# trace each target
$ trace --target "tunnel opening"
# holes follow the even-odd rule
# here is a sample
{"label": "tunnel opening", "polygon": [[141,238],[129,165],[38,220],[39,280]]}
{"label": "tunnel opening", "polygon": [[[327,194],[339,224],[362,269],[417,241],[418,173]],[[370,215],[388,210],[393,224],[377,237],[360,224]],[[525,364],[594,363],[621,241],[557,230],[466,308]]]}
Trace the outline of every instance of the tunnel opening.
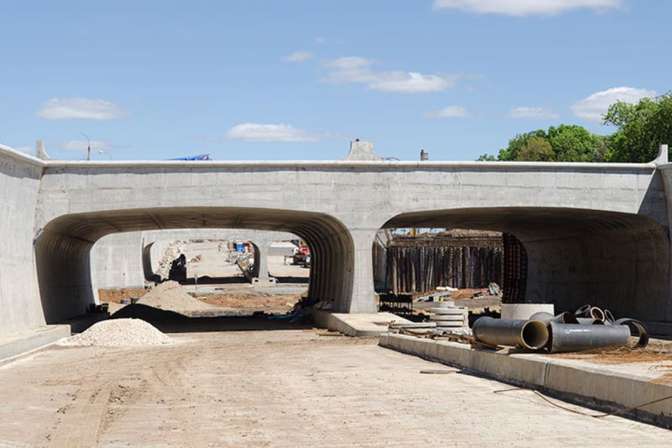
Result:
{"label": "tunnel opening", "polygon": [[[636,318],[649,321],[672,321],[672,307],[668,277],[670,266],[669,236],[666,227],[643,215],[594,210],[558,208],[503,207],[436,210],[399,214],[386,222],[382,229],[464,229],[477,231],[498,232],[502,235],[501,299],[501,303],[532,303],[553,304],[557,312],[572,311],[587,303],[611,310],[616,316]],[[390,288],[389,276],[395,272],[387,266],[388,281],[383,282],[383,288]],[[409,288],[413,299],[421,292]],[[424,260],[419,260],[419,270],[425,269]],[[381,283],[378,279],[375,286],[381,291]]]}
{"label": "tunnel opening", "polygon": [[[290,210],[247,208],[202,207],[190,208],[167,208],[118,210],[90,213],[63,215],[49,222],[39,233],[34,243],[38,278],[43,311],[47,323],[58,323],[86,314],[96,303],[96,284],[92,277],[92,248],[97,241],[106,235],[155,230],[167,231],[173,229],[248,229],[258,231],[274,231],[287,232],[295,235],[310,248],[310,262],[307,269],[310,277],[305,296],[311,302],[339,311],[348,311],[352,295],[354,255],[353,242],[347,229],[336,219],[325,214]],[[157,280],[145,259],[139,262],[144,275]],[[144,246],[141,253],[145,255],[152,249]],[[255,272],[253,259],[251,272]]]}
{"label": "tunnel opening", "polygon": [[149,283],[157,283],[168,280],[176,281],[184,285],[213,285],[234,283],[243,284],[290,283],[309,284],[310,250],[306,242],[297,236],[289,233],[249,231],[236,228],[231,237],[232,229],[224,229],[205,232],[192,229],[187,231],[155,232],[146,232],[141,235],[143,273],[145,281]]}
{"label": "tunnel opening", "polygon": [[[110,234],[98,240],[92,248],[91,266],[94,288],[100,304],[115,312],[129,303],[152,303],[165,309],[182,313],[217,316],[282,315],[289,313],[306,297],[309,280],[310,257],[300,260],[300,246],[307,246],[297,235],[283,232],[236,229],[183,229],[134,232]],[[164,293],[165,303],[160,303],[159,298],[150,290],[165,282],[180,283]]]}

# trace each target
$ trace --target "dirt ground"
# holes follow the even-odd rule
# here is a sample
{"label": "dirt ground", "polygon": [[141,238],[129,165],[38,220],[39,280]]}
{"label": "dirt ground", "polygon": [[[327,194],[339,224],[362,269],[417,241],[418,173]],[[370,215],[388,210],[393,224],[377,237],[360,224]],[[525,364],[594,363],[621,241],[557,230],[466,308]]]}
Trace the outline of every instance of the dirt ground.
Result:
{"label": "dirt ground", "polygon": [[[672,341],[666,341],[656,340],[650,342],[645,348],[631,347],[621,347],[587,351],[576,353],[562,353],[550,355],[559,358],[578,359],[589,360],[593,362],[607,364],[636,363],[644,363],[664,361],[668,361],[672,364]],[[631,338],[633,342],[637,340],[636,338]]]}
{"label": "dirt ground", "polygon": [[[286,293],[290,288],[284,288],[285,292],[278,294],[274,293],[272,288],[263,290],[251,288],[247,285],[225,285],[222,292],[190,293],[204,303],[222,308],[222,310],[234,310],[239,313],[264,312],[270,314],[284,314],[290,311],[301,298],[305,292],[303,287],[293,288],[297,292]],[[122,289],[99,289],[99,296],[102,303],[110,303],[110,312],[114,313],[123,307],[120,303],[122,299],[142,297],[147,291],[139,288],[124,288]],[[181,312],[180,308],[173,311]]]}
{"label": "dirt ground", "polygon": [[[132,446],[173,447],[314,447],[407,447],[411,446],[520,447],[614,446],[669,447],[672,432],[617,417],[597,419],[553,407],[529,391],[517,390],[494,394],[511,386],[458,372],[454,369],[378,347],[375,340],[320,336],[312,329],[295,330],[229,331],[175,334],[176,345],[138,349],[108,349],[92,347],[64,348],[53,346],[0,367],[0,446],[74,447],[79,446],[127,447]],[[450,374],[420,374],[425,369],[439,369]],[[596,411],[564,404],[590,416]]]}
{"label": "dirt ground", "polygon": [[120,303],[122,299],[139,298],[143,296],[147,291],[146,289],[142,288],[110,288],[106,289],[98,289],[100,303]]}
{"label": "dirt ground", "polygon": [[283,314],[289,312],[293,307],[301,298],[301,294],[275,294],[260,292],[229,292],[231,293],[211,294],[196,297],[207,304],[228,308],[234,308],[241,311],[261,311],[274,314]]}
{"label": "dirt ground", "polygon": [[653,340],[644,348],[633,347],[638,338],[631,338],[632,347],[624,347],[587,351],[576,353],[563,353],[546,355],[550,357],[569,359],[574,359],[599,364],[615,365],[634,364],[649,364],[658,371],[662,372],[661,376],[651,381],[662,384],[672,384],[672,341]]}

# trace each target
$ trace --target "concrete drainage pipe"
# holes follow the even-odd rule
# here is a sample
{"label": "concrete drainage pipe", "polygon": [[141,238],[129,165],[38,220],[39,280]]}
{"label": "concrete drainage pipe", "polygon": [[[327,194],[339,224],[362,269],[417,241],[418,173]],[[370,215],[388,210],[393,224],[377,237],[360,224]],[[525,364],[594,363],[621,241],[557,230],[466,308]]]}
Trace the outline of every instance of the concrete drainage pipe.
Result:
{"label": "concrete drainage pipe", "polygon": [[481,317],[474,322],[472,329],[473,333],[476,339],[490,345],[518,346],[530,350],[539,350],[546,346],[549,338],[549,334],[545,322],[534,320],[519,320],[497,319],[489,317]]}
{"label": "concrete drainage pipe", "polygon": [[550,336],[548,347],[548,351],[552,353],[565,352],[573,352],[613,346],[622,346],[626,345],[630,336],[630,328],[626,325],[598,325],[564,324],[550,321],[548,325]]}

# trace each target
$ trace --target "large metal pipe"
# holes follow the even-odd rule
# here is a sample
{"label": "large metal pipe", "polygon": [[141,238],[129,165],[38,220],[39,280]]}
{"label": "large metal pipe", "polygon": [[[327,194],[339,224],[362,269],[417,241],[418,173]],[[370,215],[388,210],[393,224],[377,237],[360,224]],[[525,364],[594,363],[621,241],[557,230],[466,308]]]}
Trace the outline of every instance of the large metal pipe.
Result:
{"label": "large metal pipe", "polygon": [[582,306],[576,310],[575,315],[580,318],[591,318],[596,320],[605,321],[605,313],[598,307],[592,306],[587,304]]}
{"label": "large metal pipe", "polygon": [[607,309],[604,309],[605,323],[608,324],[614,324],[616,320],[611,311]]}
{"label": "large metal pipe", "polygon": [[627,344],[630,333],[629,327],[625,325],[592,325],[570,324],[562,324],[551,321],[548,325],[550,334],[549,337],[548,349],[550,353],[580,351],[613,346],[622,346]]}
{"label": "large metal pipe", "polygon": [[554,321],[561,323],[578,323],[576,316],[570,312],[564,312],[559,314],[555,316],[549,313],[541,311],[533,314],[528,320],[538,320],[544,322]]}
{"label": "large metal pipe", "polygon": [[576,323],[584,325],[603,325],[604,323],[603,321],[595,319],[591,317],[577,317],[575,322],[573,323]]}
{"label": "large metal pipe", "polygon": [[621,325],[628,326],[630,330],[631,335],[634,336],[633,331],[639,338],[637,346],[642,348],[647,346],[649,341],[649,336],[647,331],[643,323],[635,319],[627,318],[622,318],[614,321],[614,325]]}
{"label": "large metal pipe", "polygon": [[490,345],[495,345],[516,346],[532,350],[538,350],[543,348],[547,344],[549,337],[549,333],[544,322],[535,320],[520,320],[498,319],[485,316],[478,319],[474,322],[472,329],[474,336],[477,340]]}

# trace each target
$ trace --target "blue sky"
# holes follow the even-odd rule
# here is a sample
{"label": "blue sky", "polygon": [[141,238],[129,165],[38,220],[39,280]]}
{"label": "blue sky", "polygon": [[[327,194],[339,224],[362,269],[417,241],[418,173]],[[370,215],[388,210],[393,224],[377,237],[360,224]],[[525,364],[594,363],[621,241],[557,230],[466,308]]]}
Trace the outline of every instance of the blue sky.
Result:
{"label": "blue sky", "polygon": [[428,150],[432,160],[472,160],[485,152],[496,153],[514,134],[561,123],[578,123],[600,133],[612,132],[598,122],[601,111],[612,101],[666,93],[670,88],[672,30],[668,23],[672,13],[672,2],[661,0],[463,0],[181,1],[0,1],[3,37],[0,41],[0,143],[30,152],[37,138],[43,139],[52,158],[82,159],[85,133],[101,151],[94,159],[162,159],[209,152],[216,160],[342,159],[347,152],[349,141],[355,137],[372,141],[380,155],[416,160],[421,146]]}

